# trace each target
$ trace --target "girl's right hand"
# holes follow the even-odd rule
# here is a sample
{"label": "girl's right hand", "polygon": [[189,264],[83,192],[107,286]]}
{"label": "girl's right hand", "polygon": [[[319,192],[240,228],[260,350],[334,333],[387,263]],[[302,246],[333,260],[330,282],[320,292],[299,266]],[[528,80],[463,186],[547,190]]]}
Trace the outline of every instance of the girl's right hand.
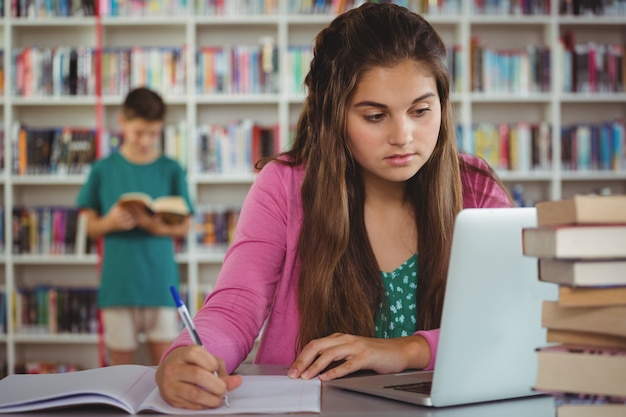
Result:
{"label": "girl's right hand", "polygon": [[[157,370],[155,379],[163,399],[175,407],[199,410],[218,407],[222,405],[224,396],[230,391],[240,386],[243,378],[239,375],[227,375],[223,360],[212,355],[201,346],[193,345],[177,348],[168,353],[163,359]],[[214,372],[218,372],[218,376],[214,376]]]}

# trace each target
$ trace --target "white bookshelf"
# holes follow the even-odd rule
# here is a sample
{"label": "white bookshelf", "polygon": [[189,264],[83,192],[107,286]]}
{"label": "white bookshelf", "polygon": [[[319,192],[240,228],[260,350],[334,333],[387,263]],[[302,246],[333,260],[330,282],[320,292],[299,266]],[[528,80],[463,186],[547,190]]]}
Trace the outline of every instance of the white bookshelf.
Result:
{"label": "white bookshelf", "polygon": [[[0,100],[5,136],[5,150],[11,149],[10,125],[16,121],[42,127],[69,125],[91,127],[96,126],[96,112],[101,102],[105,128],[115,128],[115,115],[123,96],[106,96],[22,97],[11,96],[11,53],[17,48],[31,45],[48,46],[97,46],[100,32],[104,46],[186,46],[186,95],[163,95],[169,107],[167,122],[185,121],[189,131],[187,151],[190,192],[198,205],[209,204],[240,205],[254,179],[254,174],[224,175],[196,172],[194,154],[195,126],[202,123],[219,122],[234,118],[251,118],[260,123],[279,123],[281,144],[287,143],[289,127],[296,123],[304,95],[288,92],[289,71],[285,64],[289,45],[306,45],[334,17],[329,15],[307,15],[288,13],[288,0],[278,0],[278,12],[272,15],[201,16],[189,10],[184,15],[166,16],[120,17],[24,18],[6,17],[0,20],[0,46],[4,50],[5,94]],[[571,29],[580,41],[614,42],[626,46],[626,16],[578,17],[558,15],[558,1],[551,1],[551,11],[544,16],[489,16],[472,14],[470,1],[462,1],[460,12],[452,15],[425,14],[448,45],[461,44],[462,73],[459,80],[461,88],[452,94],[457,119],[466,133],[475,122],[548,122],[552,127],[551,141],[554,161],[560,160],[560,127],[579,122],[598,123],[611,118],[626,118],[626,93],[578,94],[561,92],[555,80],[562,69],[555,52],[561,33]],[[233,94],[196,94],[194,52],[200,46],[254,43],[266,35],[275,39],[279,56],[280,85],[276,93],[243,95]],[[529,43],[551,46],[552,83],[549,91],[540,93],[506,94],[478,93],[470,91],[469,57],[470,39],[476,35],[493,48],[521,47]],[[0,363],[6,362],[10,374],[17,363],[29,360],[70,360],[84,367],[98,366],[97,337],[93,335],[30,335],[16,332],[13,326],[12,300],[8,298],[8,328],[0,337]],[[5,254],[0,257],[0,285],[9,295],[19,286],[50,282],[97,286],[96,256],[49,256],[15,255],[7,243]],[[615,193],[626,193],[626,167],[619,171],[563,171],[556,161],[548,171],[499,172],[508,188],[522,183],[527,200],[556,199],[608,187]],[[73,203],[85,176],[19,176],[10,174],[11,154],[5,151],[5,170],[0,176],[1,197],[5,210],[5,242],[11,242],[11,208],[20,205]],[[177,255],[182,280],[192,294],[212,284],[221,266],[224,251],[199,249],[191,231],[186,253]],[[11,16],[10,2],[5,2],[5,16]]]}

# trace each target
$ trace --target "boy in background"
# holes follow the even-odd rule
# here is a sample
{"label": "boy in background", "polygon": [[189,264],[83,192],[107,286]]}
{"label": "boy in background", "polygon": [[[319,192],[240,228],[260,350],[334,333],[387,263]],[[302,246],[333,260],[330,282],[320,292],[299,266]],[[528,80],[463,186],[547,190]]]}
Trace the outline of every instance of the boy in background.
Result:
{"label": "boy in background", "polygon": [[179,270],[174,258],[174,238],[185,237],[190,228],[190,215],[177,224],[166,224],[159,214],[152,214],[135,206],[120,206],[117,199],[126,192],[144,192],[153,199],[163,196],[181,196],[188,204],[189,214],[193,213],[185,172],[179,163],[161,153],[159,145],[165,121],[166,106],[162,98],[153,91],[142,87],[129,91],[117,120],[124,140],[118,151],[95,162],[86,181],[78,195],[77,204],[87,215],[87,234],[93,239],[104,237],[98,306],[101,310],[110,365],[133,363],[137,346],[137,334],[145,334],[152,363],[156,364],[178,333],[178,316],[168,287],[179,285]]}

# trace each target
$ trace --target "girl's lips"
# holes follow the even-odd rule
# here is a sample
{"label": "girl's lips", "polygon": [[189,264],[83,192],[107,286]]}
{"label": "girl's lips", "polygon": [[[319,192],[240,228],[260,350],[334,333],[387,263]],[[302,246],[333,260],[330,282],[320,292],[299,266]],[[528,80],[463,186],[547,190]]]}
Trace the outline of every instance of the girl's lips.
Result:
{"label": "girl's lips", "polygon": [[385,158],[385,159],[390,165],[397,166],[403,166],[407,165],[414,159],[415,155],[413,154],[403,154],[401,155],[393,155]]}

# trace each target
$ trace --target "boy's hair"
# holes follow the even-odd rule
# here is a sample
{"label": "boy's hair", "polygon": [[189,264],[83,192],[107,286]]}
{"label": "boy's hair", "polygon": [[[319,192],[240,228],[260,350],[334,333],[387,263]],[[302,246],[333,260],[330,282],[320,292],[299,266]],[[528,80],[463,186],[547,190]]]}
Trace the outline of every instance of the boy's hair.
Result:
{"label": "boy's hair", "polygon": [[161,96],[155,92],[145,87],[140,87],[132,90],[127,94],[122,106],[122,112],[125,118],[129,120],[140,118],[149,121],[165,121],[166,106]]}

